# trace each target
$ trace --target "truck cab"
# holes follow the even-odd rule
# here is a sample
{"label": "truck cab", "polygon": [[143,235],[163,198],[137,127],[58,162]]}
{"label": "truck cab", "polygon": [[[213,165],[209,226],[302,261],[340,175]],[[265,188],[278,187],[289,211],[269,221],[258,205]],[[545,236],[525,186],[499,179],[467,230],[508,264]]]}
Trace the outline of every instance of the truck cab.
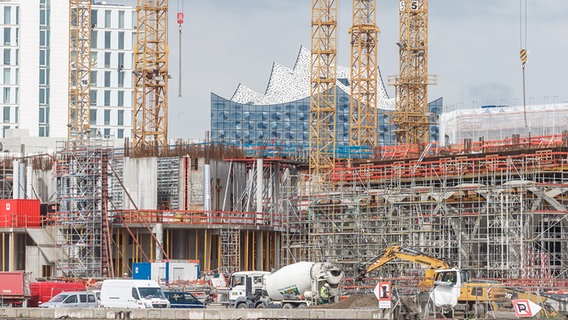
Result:
{"label": "truck cab", "polygon": [[264,276],[270,274],[270,272],[262,271],[244,271],[233,273],[230,280],[229,306],[235,308],[255,308],[259,299],[262,295],[264,288]]}

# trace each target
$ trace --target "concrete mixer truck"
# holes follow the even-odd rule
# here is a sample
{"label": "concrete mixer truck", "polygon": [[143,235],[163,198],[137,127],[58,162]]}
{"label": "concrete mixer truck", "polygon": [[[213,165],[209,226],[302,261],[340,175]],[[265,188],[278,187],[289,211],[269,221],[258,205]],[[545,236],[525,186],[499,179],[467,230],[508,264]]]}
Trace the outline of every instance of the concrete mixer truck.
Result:
{"label": "concrete mixer truck", "polygon": [[236,272],[232,274],[230,283],[229,302],[230,307],[239,308],[282,308],[286,309],[301,308],[326,302],[320,295],[321,288],[327,284],[329,289],[329,303],[337,302],[339,298],[339,284],[345,274],[335,265],[331,263],[298,262],[284,267],[272,273],[260,271],[248,271]]}

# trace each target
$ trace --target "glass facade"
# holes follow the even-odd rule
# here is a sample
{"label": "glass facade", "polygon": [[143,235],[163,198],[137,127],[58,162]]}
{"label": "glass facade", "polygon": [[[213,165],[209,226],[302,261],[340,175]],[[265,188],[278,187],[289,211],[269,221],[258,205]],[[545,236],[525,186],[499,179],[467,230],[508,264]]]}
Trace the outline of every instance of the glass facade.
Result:
{"label": "glass facade", "polygon": [[[254,105],[238,103],[221,97],[212,92],[211,97],[211,141],[219,143],[248,146],[249,145],[265,145],[269,144],[292,145],[305,148],[309,147],[309,97],[286,103],[270,105]],[[337,118],[336,137],[338,148],[349,146],[349,135],[350,125],[349,120],[350,96],[338,87],[337,92],[337,103],[336,114]],[[379,145],[395,145],[395,136],[393,132],[393,125],[389,123],[389,117],[392,111],[380,109],[378,121]],[[438,127],[437,120],[442,108],[443,100],[440,98],[428,104],[431,115],[431,120],[434,124],[430,131],[430,141],[438,141]]]}

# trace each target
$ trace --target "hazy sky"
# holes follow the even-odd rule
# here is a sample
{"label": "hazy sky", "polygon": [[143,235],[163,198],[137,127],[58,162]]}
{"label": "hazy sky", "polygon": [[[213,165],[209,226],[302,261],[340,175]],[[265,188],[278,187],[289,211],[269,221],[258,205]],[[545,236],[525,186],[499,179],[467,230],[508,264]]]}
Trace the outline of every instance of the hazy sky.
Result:
{"label": "hazy sky", "polygon": [[[527,103],[541,104],[568,101],[568,0],[429,0],[429,74],[438,76],[438,84],[429,88],[429,101],[443,96],[445,107],[469,107],[487,104],[522,105],[522,75],[519,55],[521,36],[521,3],[528,2],[527,45],[529,60],[526,67],[526,91]],[[169,7],[169,72],[172,77],[169,84],[169,138],[203,139],[210,122],[210,92],[230,99],[239,82],[261,93],[266,89],[273,61],[293,68],[300,46],[310,47],[311,0],[169,0]],[[379,38],[379,64],[385,83],[389,75],[398,74],[398,1],[377,0],[377,24],[381,30]],[[351,0],[339,0],[338,52],[337,57],[338,64],[348,67],[350,54],[348,29],[351,25]],[[175,14],[183,9],[185,21],[182,27],[182,98],[178,97],[179,64],[178,29]],[[107,0],[108,3],[136,4],[134,0]],[[393,96],[393,87],[386,86],[388,93]]]}

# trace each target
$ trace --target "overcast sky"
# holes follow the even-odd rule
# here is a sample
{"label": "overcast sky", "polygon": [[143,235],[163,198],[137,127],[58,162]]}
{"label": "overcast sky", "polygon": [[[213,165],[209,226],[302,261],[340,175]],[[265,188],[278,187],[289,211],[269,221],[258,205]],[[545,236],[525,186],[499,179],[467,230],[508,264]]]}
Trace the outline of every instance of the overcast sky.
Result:
{"label": "overcast sky", "polygon": [[[522,75],[519,55],[521,36],[521,3],[528,2],[527,45],[529,60],[526,67],[526,91],[527,103],[541,104],[568,101],[568,1],[563,0],[429,0],[429,74],[438,76],[438,84],[429,88],[429,101],[443,96],[446,108],[469,107],[491,104],[522,105]],[[169,84],[169,138],[203,139],[210,122],[210,92],[230,99],[239,82],[261,93],[266,89],[273,61],[293,68],[300,46],[310,47],[311,0],[184,0],[169,0],[169,72],[172,77]],[[377,5],[377,24],[381,30],[379,38],[379,66],[386,83],[389,75],[398,75],[398,1],[378,0]],[[338,52],[337,57],[338,64],[348,67],[350,54],[348,29],[351,25],[351,0],[339,0]],[[179,64],[178,29],[175,14],[183,9],[185,21],[182,27],[182,98],[178,97]],[[135,0],[107,0],[108,3],[135,4]],[[387,87],[388,95],[394,96],[393,87]]]}

